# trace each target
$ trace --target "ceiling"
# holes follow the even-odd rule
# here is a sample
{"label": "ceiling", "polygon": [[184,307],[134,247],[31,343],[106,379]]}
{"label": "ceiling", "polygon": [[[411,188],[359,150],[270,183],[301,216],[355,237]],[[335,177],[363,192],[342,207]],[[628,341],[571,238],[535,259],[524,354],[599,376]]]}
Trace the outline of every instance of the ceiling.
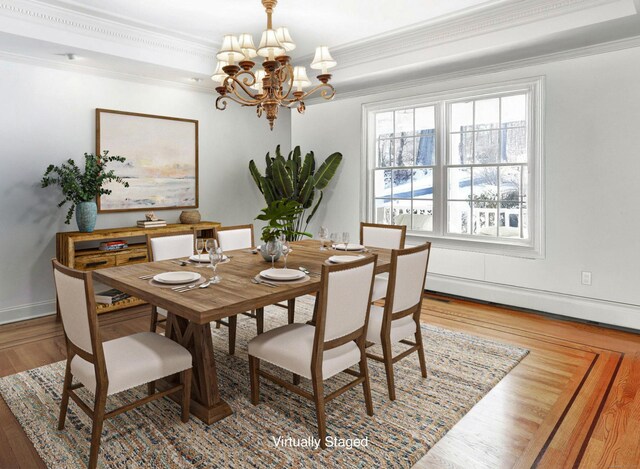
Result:
{"label": "ceiling", "polygon": [[[322,2],[279,0],[274,13],[274,26],[287,25],[298,47],[291,53],[295,63],[308,65],[316,45],[329,45],[339,65],[332,71],[338,92],[357,92],[385,84],[553,54],[603,43],[614,43],[640,37],[640,0],[326,0]],[[252,32],[256,43],[265,25],[265,14],[259,0],[59,0],[3,0],[0,4],[0,58],[80,71],[186,87],[209,92],[215,85],[207,78],[215,68],[215,54],[224,33]],[[77,60],[67,60],[67,53],[76,54]]]}

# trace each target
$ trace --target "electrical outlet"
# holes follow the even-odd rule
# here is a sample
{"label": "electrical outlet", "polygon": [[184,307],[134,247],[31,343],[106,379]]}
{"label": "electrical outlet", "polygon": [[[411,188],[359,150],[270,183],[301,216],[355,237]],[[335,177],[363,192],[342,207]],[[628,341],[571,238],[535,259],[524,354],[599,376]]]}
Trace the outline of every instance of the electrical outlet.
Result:
{"label": "electrical outlet", "polygon": [[592,283],[592,273],[589,271],[582,271],[581,274],[581,281],[582,285],[585,285],[590,286]]}

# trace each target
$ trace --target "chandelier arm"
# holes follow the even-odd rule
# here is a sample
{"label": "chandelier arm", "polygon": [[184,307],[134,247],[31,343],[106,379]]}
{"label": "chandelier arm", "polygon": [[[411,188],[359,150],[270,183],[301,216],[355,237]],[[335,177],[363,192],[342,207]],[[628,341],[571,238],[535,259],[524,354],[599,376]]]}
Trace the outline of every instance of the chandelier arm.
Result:
{"label": "chandelier arm", "polygon": [[[251,105],[256,105],[263,101],[264,98],[258,98],[259,94],[253,94],[248,87],[240,80],[233,76],[229,76],[225,78],[224,85],[228,92],[232,94],[244,103]],[[235,85],[237,84],[250,98],[246,98],[238,94],[238,91]],[[228,83],[231,81],[233,83]]]}
{"label": "chandelier arm", "polygon": [[236,95],[232,95],[226,94],[228,95],[218,97],[216,101],[216,107],[221,110],[224,110],[226,107],[226,102],[224,102],[224,107],[222,108],[218,107],[218,100],[224,99],[228,99],[244,107],[253,106],[251,107],[256,106],[260,104],[260,102],[242,100],[242,98],[241,98]]}
{"label": "chandelier arm", "polygon": [[294,87],[293,84],[293,79],[294,77],[292,72],[293,70],[291,66],[287,64],[286,71],[286,75],[282,77],[281,73],[286,70],[284,68],[279,71],[279,76],[277,77],[280,83],[284,85],[286,76],[288,74],[288,79],[286,80],[288,84],[288,88],[286,93],[282,94],[278,89],[275,94],[277,99],[280,101],[287,101],[292,92]]}
{"label": "chandelier arm", "polygon": [[335,91],[334,87],[330,84],[326,83],[322,83],[308,91],[302,96],[301,95],[300,100],[306,99],[317,91],[322,89],[321,93],[321,97],[327,100],[331,100],[335,95]]}

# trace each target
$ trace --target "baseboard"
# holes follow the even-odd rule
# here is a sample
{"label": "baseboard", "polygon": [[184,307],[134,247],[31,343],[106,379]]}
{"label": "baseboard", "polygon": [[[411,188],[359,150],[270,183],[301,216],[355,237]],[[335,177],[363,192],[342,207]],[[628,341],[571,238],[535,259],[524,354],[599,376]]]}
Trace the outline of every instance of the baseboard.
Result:
{"label": "baseboard", "polygon": [[20,305],[8,308],[0,309],[0,324],[4,324],[26,320],[54,314],[56,313],[56,305],[54,300],[48,300],[24,305]]}
{"label": "baseboard", "polygon": [[605,324],[613,325],[636,330],[640,330],[640,307],[629,304],[613,302],[558,293],[512,286],[429,273],[427,281],[428,290],[524,308]]}

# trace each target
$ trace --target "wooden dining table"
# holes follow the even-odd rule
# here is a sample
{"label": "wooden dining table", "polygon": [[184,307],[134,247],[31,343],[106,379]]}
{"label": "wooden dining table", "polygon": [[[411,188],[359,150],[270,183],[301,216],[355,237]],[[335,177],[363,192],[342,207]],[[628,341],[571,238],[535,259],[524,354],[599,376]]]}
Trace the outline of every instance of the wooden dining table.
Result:
{"label": "wooden dining table", "polygon": [[[320,250],[320,242],[313,240],[291,242],[291,252],[288,257],[288,267],[295,269],[303,267],[312,273],[308,281],[299,283],[280,283],[275,287],[251,282],[261,271],[270,267],[271,262],[265,262],[261,255],[245,250],[228,251],[229,262],[217,265],[222,281],[207,288],[195,288],[182,293],[155,285],[148,279],[140,279],[141,276],[172,271],[192,271],[207,276],[211,273],[208,269],[191,264],[184,266],[177,265],[174,260],[168,260],[101,269],[93,272],[94,279],[168,311],[164,335],[189,349],[194,359],[191,404],[191,413],[209,425],[232,414],[230,406],[220,397],[212,339],[211,322],[253,310],[257,310],[276,303],[316,292],[320,289],[320,272],[323,264],[333,255],[359,253],[348,253],[332,250]],[[362,255],[378,254],[376,273],[388,272],[390,268],[390,250],[369,247]],[[282,259],[276,263],[276,267],[283,267]]]}

